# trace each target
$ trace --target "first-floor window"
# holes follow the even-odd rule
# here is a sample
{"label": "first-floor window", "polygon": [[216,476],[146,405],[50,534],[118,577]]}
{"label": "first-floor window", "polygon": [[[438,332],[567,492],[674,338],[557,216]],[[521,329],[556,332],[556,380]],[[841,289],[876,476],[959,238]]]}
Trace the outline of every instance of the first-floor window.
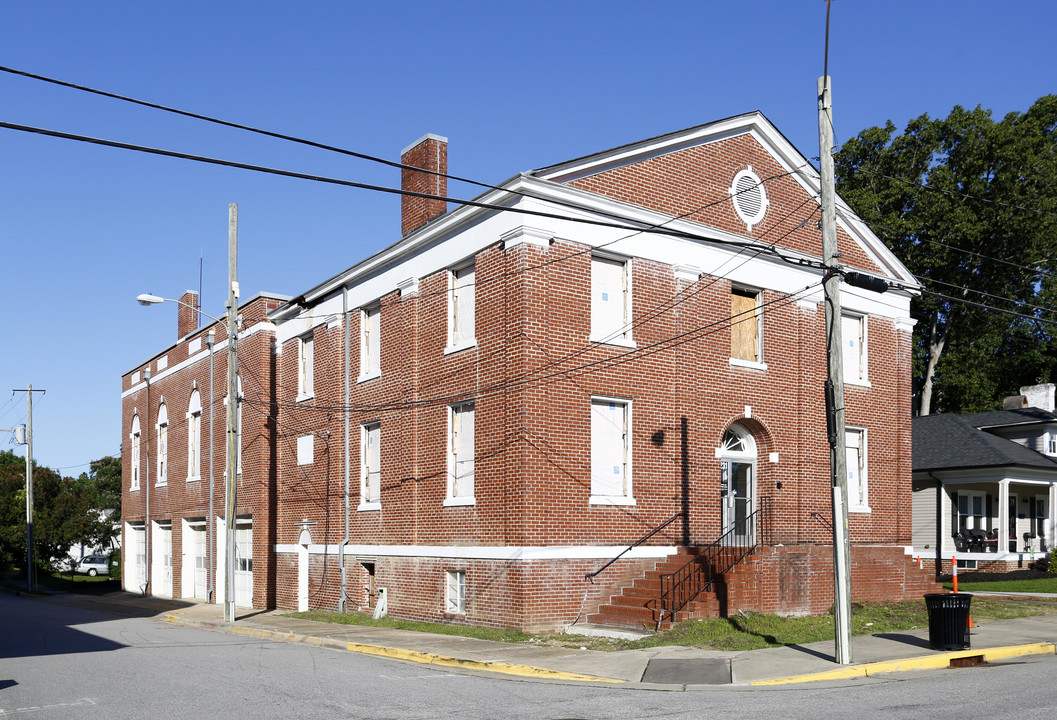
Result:
{"label": "first-floor window", "polygon": [[961,491],[957,497],[958,517],[957,530],[986,530],[985,501],[985,496],[983,492]]}
{"label": "first-floor window", "polygon": [[446,570],[446,587],[445,612],[449,614],[465,614],[466,587],[466,574],[465,570]]}
{"label": "first-floor window", "polygon": [[449,503],[454,504],[472,502],[475,496],[475,408],[473,403],[466,403],[449,407],[449,427],[448,484],[447,498]]}
{"label": "first-floor window", "polygon": [[361,425],[361,504],[366,505],[374,505],[380,502],[380,422]]}
{"label": "first-floor window", "polygon": [[846,433],[847,489],[848,495],[848,503],[851,510],[862,510],[868,508],[868,496],[866,454],[866,430],[856,428],[847,428]]}
{"label": "first-floor window", "polygon": [[606,398],[593,398],[591,404],[591,501],[595,503],[629,504],[631,500],[630,443],[630,401]]}

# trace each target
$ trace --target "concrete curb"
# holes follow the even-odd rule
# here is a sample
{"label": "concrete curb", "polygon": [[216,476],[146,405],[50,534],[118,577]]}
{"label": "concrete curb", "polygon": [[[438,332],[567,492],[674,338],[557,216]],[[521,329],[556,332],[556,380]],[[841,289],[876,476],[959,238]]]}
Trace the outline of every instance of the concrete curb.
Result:
{"label": "concrete curb", "polygon": [[868,677],[887,673],[949,668],[953,659],[982,657],[984,663],[998,660],[1033,655],[1056,654],[1057,650],[1054,643],[1044,642],[976,650],[964,650],[917,657],[847,666],[828,671],[763,680],[751,681],[748,685],[761,686],[803,683]]}
{"label": "concrete curb", "polygon": [[208,621],[189,621],[175,614],[164,614],[163,619],[169,623],[283,642],[303,644],[418,663],[497,673],[538,679],[615,684],[625,684],[625,680],[586,675],[506,662],[477,661],[412,650],[336,640],[329,638],[240,626]]}

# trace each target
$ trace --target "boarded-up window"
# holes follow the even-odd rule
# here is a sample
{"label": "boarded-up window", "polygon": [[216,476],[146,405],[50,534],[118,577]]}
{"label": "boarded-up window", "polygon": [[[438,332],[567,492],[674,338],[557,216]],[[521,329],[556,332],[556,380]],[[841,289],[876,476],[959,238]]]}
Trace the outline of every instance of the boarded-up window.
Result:
{"label": "boarded-up window", "polygon": [[449,498],[474,498],[475,448],[475,406],[471,403],[450,408],[451,431],[449,461]]}
{"label": "boarded-up window", "polygon": [[841,328],[843,353],[844,380],[853,382],[866,380],[865,347],[865,318],[859,316],[843,315]]}
{"label": "boarded-up window", "polygon": [[380,306],[364,309],[361,313],[361,363],[360,372],[361,376],[370,376],[377,375],[380,371]]}
{"label": "boarded-up window", "polygon": [[475,270],[474,265],[451,271],[450,282],[450,346],[456,346],[471,344],[475,339]]}
{"label": "boarded-up window", "polygon": [[865,459],[866,443],[864,430],[848,428],[846,432],[846,447],[847,481],[848,502],[852,509],[859,508],[865,508],[868,504],[867,481]]}
{"label": "boarded-up window", "polygon": [[380,423],[373,423],[362,426],[361,437],[363,455],[362,460],[362,486],[361,490],[363,503],[376,503],[380,501]]}
{"label": "boarded-up window", "polygon": [[465,613],[466,587],[466,572],[463,570],[447,570],[446,575],[445,612],[449,614],[460,614]]}
{"label": "boarded-up window", "polygon": [[299,355],[298,359],[299,363],[298,374],[298,392],[299,396],[309,396],[313,395],[314,389],[314,348],[313,337],[311,335],[299,338]]}
{"label": "boarded-up window", "polygon": [[591,404],[591,455],[592,459],[591,494],[598,497],[625,497],[630,495],[628,432],[628,402],[604,399],[594,399]]}
{"label": "boarded-up window", "polygon": [[591,338],[600,341],[625,340],[630,338],[629,317],[629,300],[627,270],[627,263],[623,261],[599,257],[592,257],[591,264]]}
{"label": "boarded-up window", "polygon": [[762,362],[761,351],[760,325],[758,312],[759,306],[759,292],[741,288],[731,288],[731,358],[753,362]]}

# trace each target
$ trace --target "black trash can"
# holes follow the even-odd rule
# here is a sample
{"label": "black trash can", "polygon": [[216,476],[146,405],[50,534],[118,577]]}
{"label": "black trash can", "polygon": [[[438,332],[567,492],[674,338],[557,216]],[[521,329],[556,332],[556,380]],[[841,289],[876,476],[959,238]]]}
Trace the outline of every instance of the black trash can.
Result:
{"label": "black trash can", "polygon": [[932,593],[924,595],[929,619],[929,639],[931,650],[958,650],[970,648],[969,618],[972,595],[964,593]]}

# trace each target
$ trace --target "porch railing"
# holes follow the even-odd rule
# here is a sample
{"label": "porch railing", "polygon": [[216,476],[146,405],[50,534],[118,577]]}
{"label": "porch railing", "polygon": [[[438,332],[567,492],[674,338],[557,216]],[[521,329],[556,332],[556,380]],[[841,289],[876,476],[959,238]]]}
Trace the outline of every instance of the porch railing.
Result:
{"label": "porch railing", "polygon": [[768,542],[770,537],[770,497],[760,497],[756,509],[745,517],[739,519],[715,542],[702,548],[678,570],[672,573],[660,575],[661,596],[660,601],[661,612],[658,618],[658,627],[666,616],[671,618],[701,594],[709,589],[735,566],[759,547],[761,537]]}
{"label": "porch railing", "polygon": [[585,574],[585,578],[592,583],[596,576],[618,560],[630,550],[646,541],[665,528],[677,519],[686,516],[686,512],[679,512],[628,546],[616,556],[595,571]]}

